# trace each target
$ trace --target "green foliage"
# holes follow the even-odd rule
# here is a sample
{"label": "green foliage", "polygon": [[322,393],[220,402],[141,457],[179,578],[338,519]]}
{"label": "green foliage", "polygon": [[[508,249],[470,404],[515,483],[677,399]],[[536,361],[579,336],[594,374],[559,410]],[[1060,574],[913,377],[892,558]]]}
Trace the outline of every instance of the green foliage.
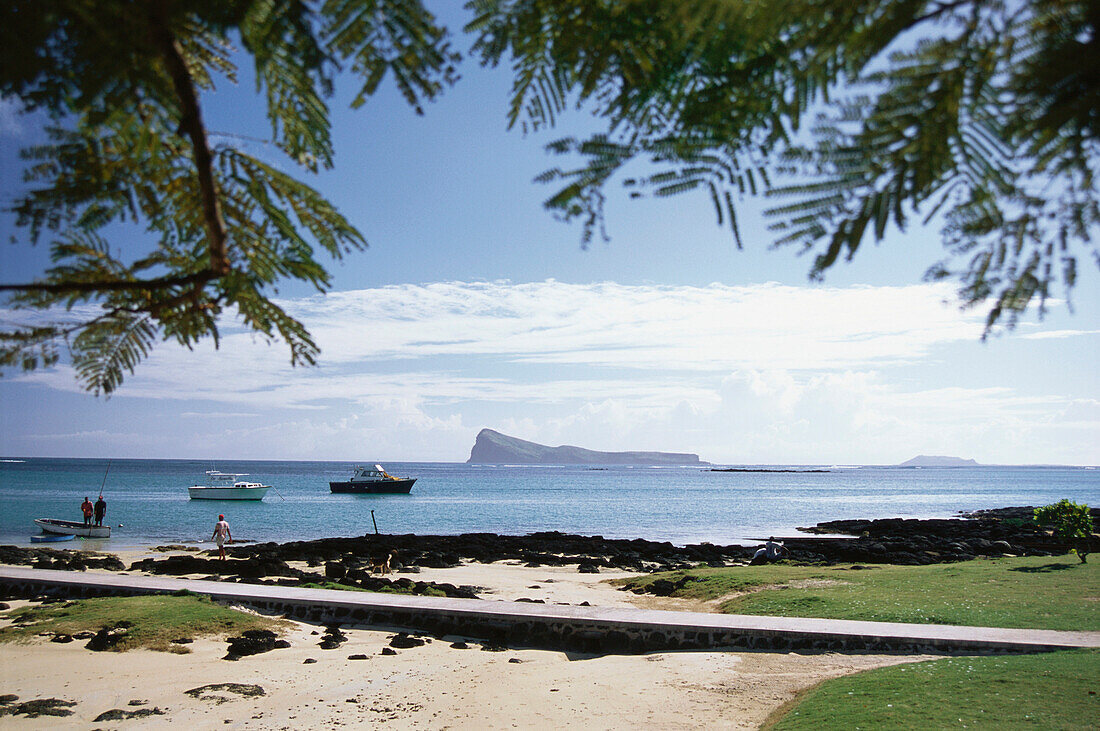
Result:
{"label": "green foliage", "polygon": [[[220,79],[235,79],[231,40],[237,39],[254,60],[258,90],[263,93],[272,127],[270,143],[304,171],[332,166],[329,111],[324,99],[332,94],[334,73],[346,62],[365,80],[353,105],[362,105],[388,74],[417,112],[456,78],[446,32],[420,2],[331,0],[320,3],[244,0],[154,1],[137,6],[123,0],[13,0],[0,11],[0,95],[19,97],[25,109],[44,111],[57,121],[46,144],[24,150],[26,190],[11,206],[30,243],[49,235],[54,265],[34,283],[2,286],[11,307],[45,312],[0,333],[0,365],[28,369],[57,363],[61,345],[67,346],[80,381],[93,393],[111,394],[160,339],[190,347],[206,337],[218,342],[220,317],[233,314],[259,334],[288,343],[292,364],[314,364],[319,349],[304,327],[272,300],[277,282],[290,277],[326,291],[330,277],[316,254],[319,250],[334,258],[367,246],[364,236],[314,189],[280,170],[281,163],[262,160],[235,146],[239,137],[207,132],[201,117],[201,98]],[[130,225],[145,233],[147,252],[128,256],[109,244],[108,226]]]}
{"label": "green foliage", "polygon": [[[736,205],[747,196],[772,195],[775,242],[814,252],[813,277],[913,220],[941,220],[948,257],[928,270],[928,278],[955,277],[966,305],[992,301],[986,325],[1012,324],[1032,304],[1073,288],[1081,254],[1100,258],[1093,241],[1100,218],[1096,179],[1100,98],[1100,6],[1088,0],[589,0],[467,0],[472,51],[486,65],[509,64],[515,76],[507,119],[527,131],[552,127],[568,109],[583,107],[605,121],[608,129],[588,139],[563,138],[547,147],[570,162],[546,171],[538,180],[558,187],[545,206],[564,220],[582,219],[585,243],[601,230],[605,188],[631,164],[643,174],[621,180],[633,197],[703,193],[741,246]],[[311,173],[334,164],[328,102],[339,69],[349,69],[361,84],[351,106],[362,107],[388,78],[417,113],[458,78],[448,33],[419,0],[152,0],[11,0],[0,7],[0,94],[54,119],[48,143],[24,151],[26,188],[11,205],[29,244],[48,235],[55,264],[36,282],[0,285],[11,307],[35,311],[0,333],[0,367],[33,368],[55,364],[66,346],[85,388],[109,395],[160,340],[191,346],[207,337],[218,343],[220,318],[235,315],[263,336],[288,342],[292,364],[313,364],[318,348],[303,325],[273,302],[275,282],[290,277],[325,291],[330,281],[316,250],[335,258],[366,246],[366,239],[315,190],[279,169],[284,163]],[[262,160],[237,147],[240,137],[207,130],[202,119],[202,96],[236,75],[234,42],[251,58],[271,126],[268,150],[279,159]],[[145,232],[145,252],[124,252],[110,245],[109,230],[120,223]]]}
{"label": "green foliage", "polygon": [[25,607],[8,613],[11,618],[20,620],[23,624],[0,629],[0,641],[26,641],[43,632],[70,634],[83,631],[97,631],[105,627],[114,627],[123,622],[129,623],[126,635],[114,648],[119,651],[141,648],[177,652],[179,647],[170,641],[183,637],[229,636],[251,629],[272,629],[277,631],[285,626],[285,622],[249,614],[221,606],[206,597],[187,592],[170,595],[95,598],[62,603]]}
{"label": "green foliage", "polygon": [[1100,678],[1100,653],[1096,649],[1009,656],[957,657],[877,669],[824,682],[775,714],[761,727],[768,730],[886,728],[1004,728],[1095,729],[1096,707],[1095,687]]}
{"label": "green foliage", "polygon": [[579,165],[549,170],[538,179],[561,186],[545,205],[564,219],[583,219],[586,243],[602,225],[603,190],[612,178],[636,160],[647,160],[651,174],[622,180],[634,197],[705,191],[740,246],[734,201],[762,193],[777,199],[770,212],[776,245],[793,245],[816,254],[810,276],[818,278],[841,258],[851,258],[866,240],[881,241],[891,229],[940,217],[947,258],[928,270],[928,278],[956,277],[963,304],[976,305],[991,300],[986,333],[999,321],[1011,327],[1033,301],[1042,307],[1057,285],[1072,289],[1080,256],[1100,258],[1094,243],[1100,212],[1095,175],[1100,153],[1100,6],[1087,0],[886,0],[771,0],[764,2],[625,0],[476,0],[476,50],[488,64],[510,61],[516,70],[511,119],[535,127],[546,126],[573,104],[606,119],[608,130],[587,140],[565,139],[548,145],[550,152],[581,160]]}
{"label": "green foliage", "polygon": [[1034,519],[1037,524],[1051,527],[1054,537],[1063,543],[1072,544],[1082,563],[1086,562],[1093,526],[1089,507],[1085,504],[1077,504],[1065,498],[1056,503],[1034,509]]}
{"label": "green foliage", "polygon": [[1082,564],[1067,558],[1029,557],[980,560],[922,566],[877,565],[866,570],[854,570],[846,566],[824,567],[776,565],[702,569],[664,574],[660,573],[629,580],[628,587],[651,582],[663,578],[675,581],[686,574],[699,580],[686,583],[672,596],[717,602],[722,613],[827,618],[871,621],[1100,631],[1094,598],[1100,594],[1100,571],[1094,565]]}

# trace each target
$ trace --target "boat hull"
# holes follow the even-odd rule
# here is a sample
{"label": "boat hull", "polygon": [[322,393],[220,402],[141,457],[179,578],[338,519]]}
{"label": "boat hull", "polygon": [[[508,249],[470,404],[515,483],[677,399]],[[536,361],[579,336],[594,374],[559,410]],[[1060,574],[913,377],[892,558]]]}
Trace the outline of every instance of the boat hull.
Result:
{"label": "boat hull", "polygon": [[69,534],[44,533],[39,535],[32,535],[30,539],[32,543],[46,543],[70,541],[75,539],[75,535]]}
{"label": "boat hull", "polygon": [[336,481],[330,482],[330,492],[335,493],[360,494],[409,494],[417,478],[406,479],[371,481]]}
{"label": "boat hull", "polygon": [[111,534],[111,528],[107,526],[90,526],[80,522],[55,519],[34,519],[35,524],[44,531],[48,533],[95,538],[109,538]]}
{"label": "boat hull", "polygon": [[194,486],[188,488],[190,499],[223,500],[262,500],[271,486],[255,487],[214,487]]}

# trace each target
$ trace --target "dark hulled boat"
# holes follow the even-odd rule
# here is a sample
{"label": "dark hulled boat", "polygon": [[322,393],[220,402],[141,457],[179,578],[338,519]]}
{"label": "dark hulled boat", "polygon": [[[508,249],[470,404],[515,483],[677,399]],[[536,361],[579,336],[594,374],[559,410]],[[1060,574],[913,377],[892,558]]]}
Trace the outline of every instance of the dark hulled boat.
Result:
{"label": "dark hulled boat", "polygon": [[375,464],[373,468],[356,466],[354,474],[348,481],[330,481],[330,490],[334,493],[370,494],[409,494],[417,478],[402,478],[391,476],[379,465]]}

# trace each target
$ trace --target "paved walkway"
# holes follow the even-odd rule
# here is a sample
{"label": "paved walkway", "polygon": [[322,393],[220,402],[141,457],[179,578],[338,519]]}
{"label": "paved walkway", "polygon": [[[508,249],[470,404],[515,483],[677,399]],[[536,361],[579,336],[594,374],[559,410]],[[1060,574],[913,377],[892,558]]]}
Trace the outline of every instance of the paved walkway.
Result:
{"label": "paved walkway", "polygon": [[397,595],[133,575],[89,573],[0,566],[0,583],[76,595],[166,593],[184,589],[225,601],[247,604],[313,621],[335,621],[501,640],[521,644],[585,648],[606,651],[636,651],[730,646],[735,648],[961,652],[1023,652],[1100,646],[1100,632],[1077,632],[718,614],[538,604],[518,602]]}

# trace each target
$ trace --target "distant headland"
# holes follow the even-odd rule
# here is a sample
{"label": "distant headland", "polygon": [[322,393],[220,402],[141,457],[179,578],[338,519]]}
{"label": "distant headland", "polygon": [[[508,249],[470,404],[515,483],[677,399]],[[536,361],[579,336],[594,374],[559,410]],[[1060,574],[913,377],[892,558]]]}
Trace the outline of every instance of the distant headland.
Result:
{"label": "distant headland", "polygon": [[551,447],[505,435],[490,429],[482,429],[478,434],[467,463],[492,464],[595,464],[618,465],[685,465],[710,464],[701,461],[697,454],[658,452],[602,452],[569,445]]}
{"label": "distant headland", "polygon": [[966,459],[949,456],[937,456],[919,455],[898,465],[900,467],[957,467],[978,466],[979,463],[972,459]]}

